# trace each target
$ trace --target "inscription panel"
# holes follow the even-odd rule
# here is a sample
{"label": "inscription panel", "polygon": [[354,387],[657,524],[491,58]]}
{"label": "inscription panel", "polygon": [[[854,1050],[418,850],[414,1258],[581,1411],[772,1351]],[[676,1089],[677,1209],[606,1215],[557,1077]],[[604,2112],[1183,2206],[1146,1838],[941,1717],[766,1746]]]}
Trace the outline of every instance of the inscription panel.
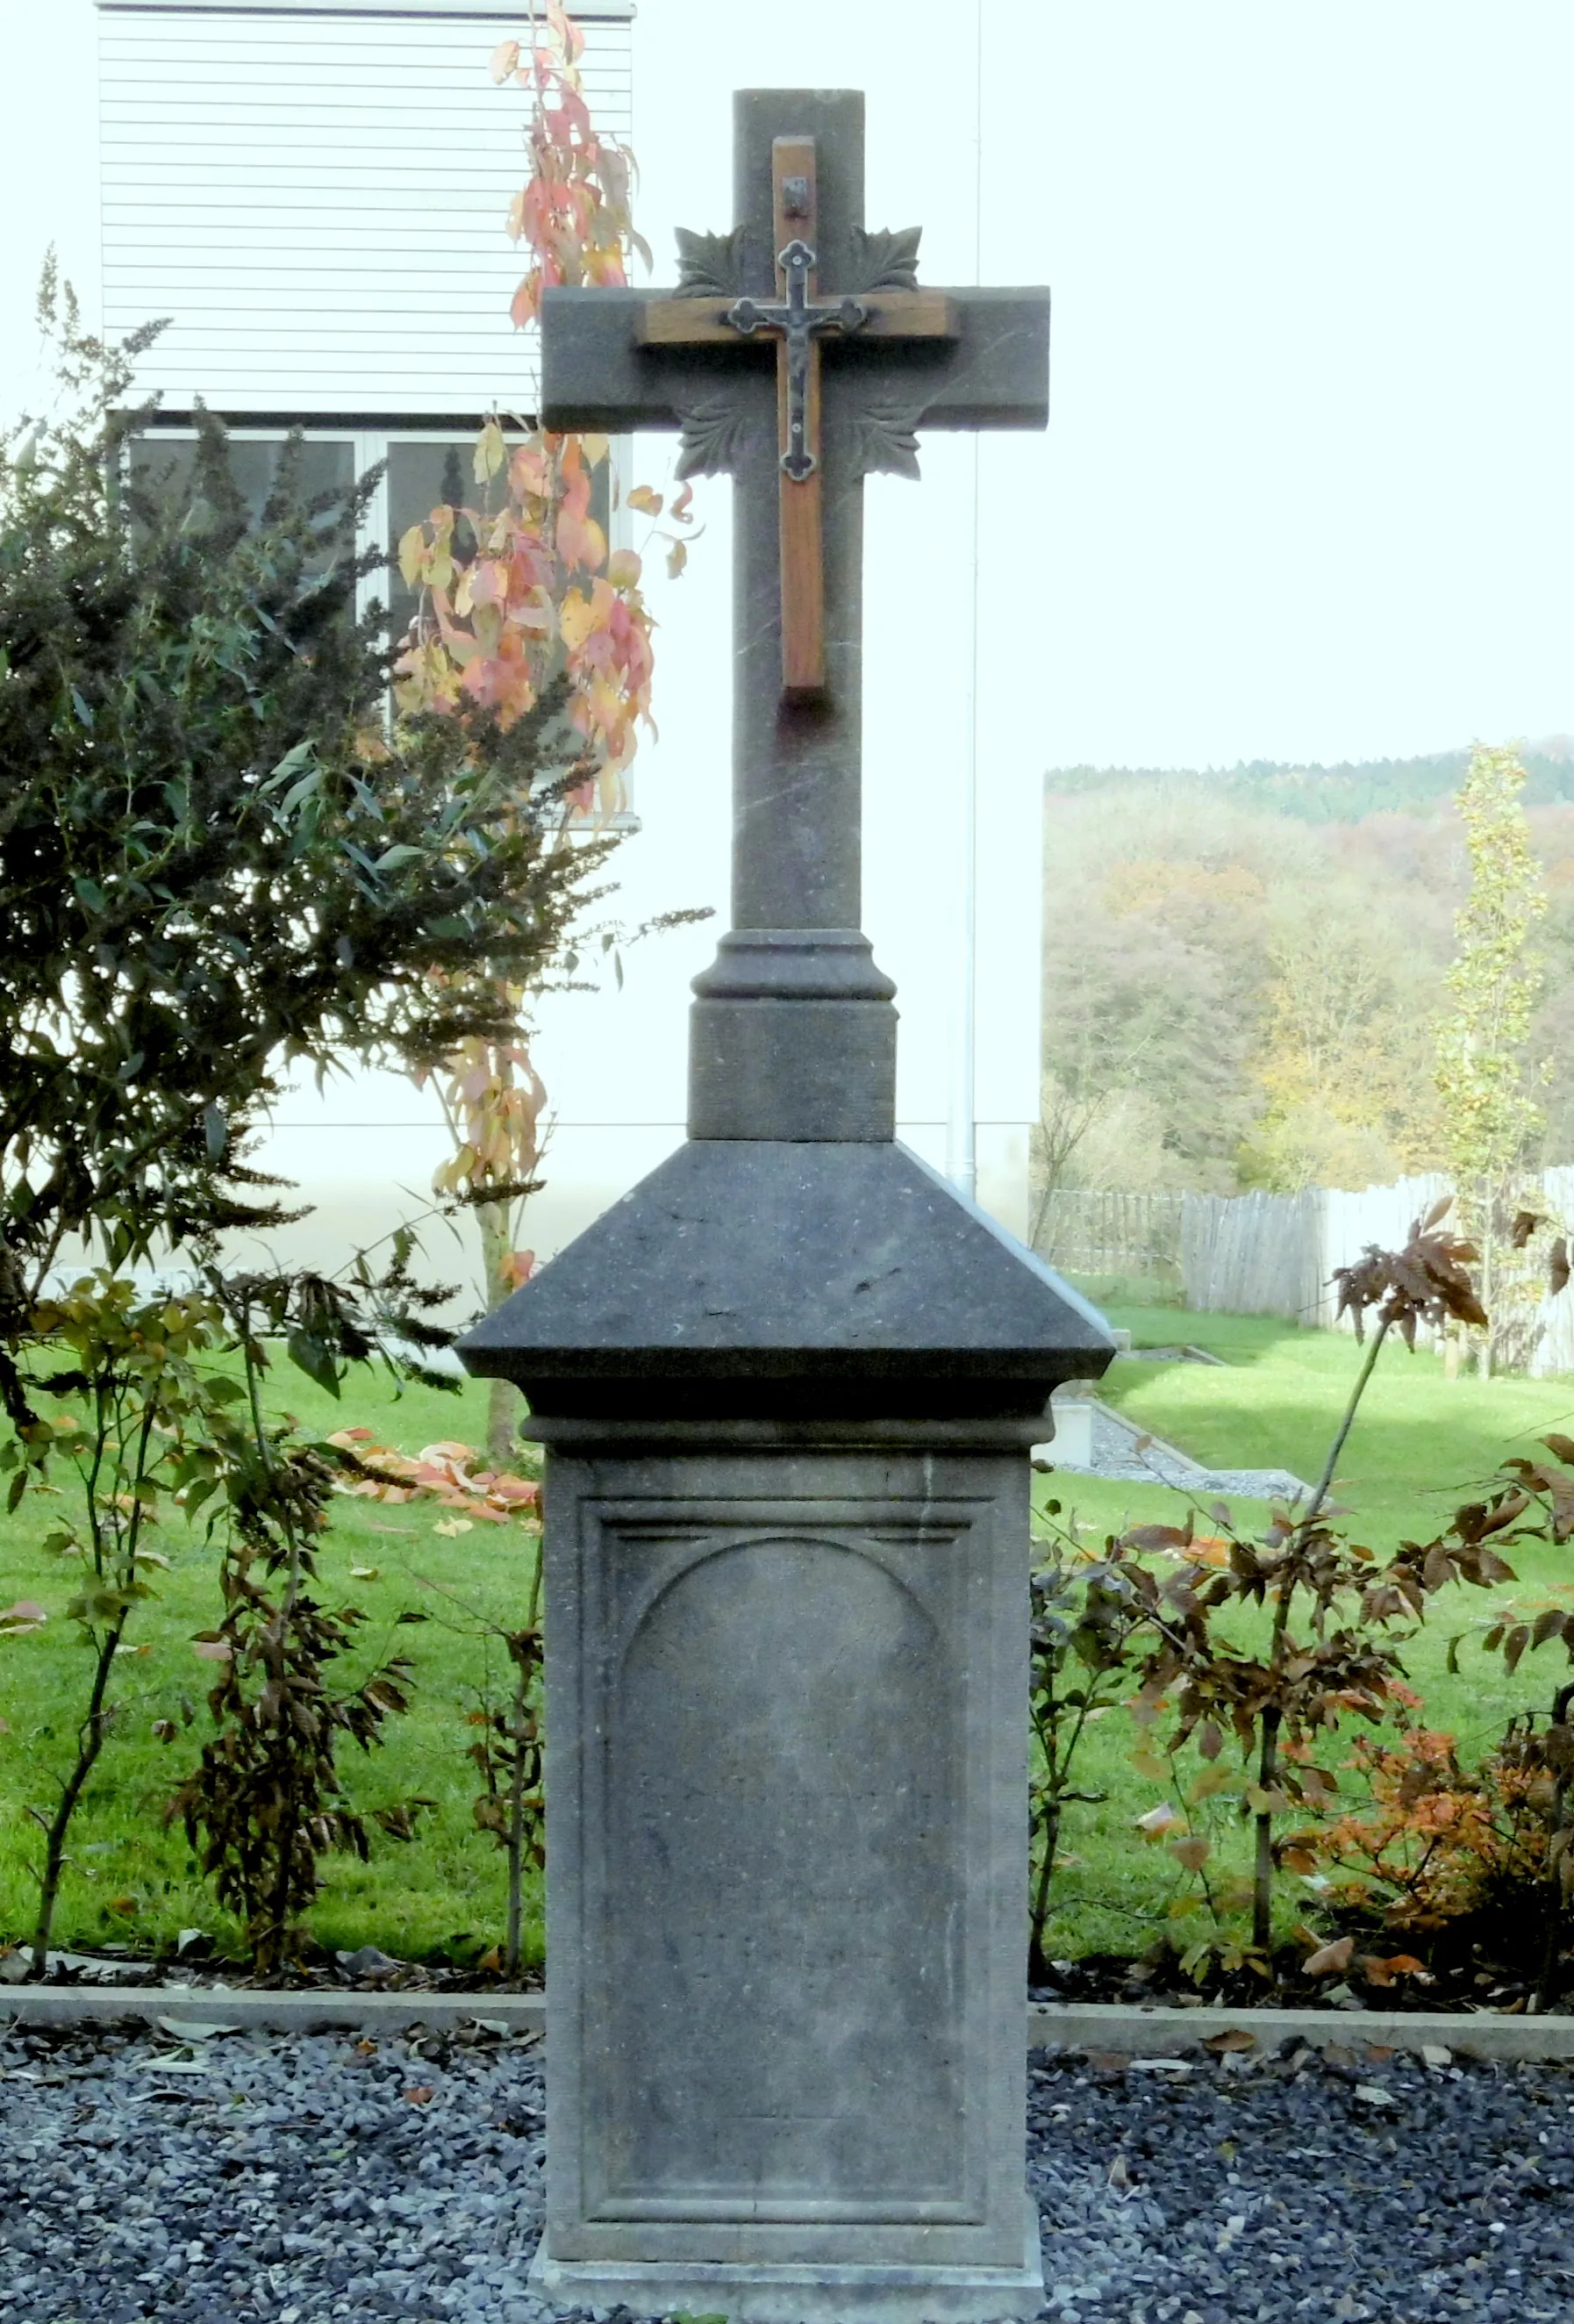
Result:
{"label": "inscription panel", "polygon": [[958,1633],[967,1589],[968,1526],[869,1512],[872,1525],[815,1525],[788,1504],[776,1523],[671,1522],[603,1514],[584,1579],[600,1699],[584,1732],[587,1801],[599,1795],[601,1842],[587,1854],[584,1965],[587,2080],[599,2084],[583,2167],[587,2218],[611,2219],[973,2221],[982,2200],[963,2006],[969,1943],[965,1664]]}

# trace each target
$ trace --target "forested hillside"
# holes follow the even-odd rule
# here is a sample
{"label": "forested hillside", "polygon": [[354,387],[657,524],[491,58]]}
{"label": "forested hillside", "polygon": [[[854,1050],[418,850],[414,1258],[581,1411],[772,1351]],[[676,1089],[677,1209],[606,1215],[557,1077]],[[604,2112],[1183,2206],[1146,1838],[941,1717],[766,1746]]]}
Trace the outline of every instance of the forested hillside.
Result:
{"label": "forested hillside", "polygon": [[[1137,1188],[1362,1185],[1441,1164],[1431,1053],[1468,872],[1461,829],[1451,804],[1469,752],[1322,769],[1257,764],[1210,772],[1073,769],[1046,776],[1042,1184]],[[1574,742],[1556,736],[1523,751],[1528,814],[1549,902],[1536,941],[1544,978],[1526,1067],[1547,1122],[1541,1162],[1574,1157]]]}

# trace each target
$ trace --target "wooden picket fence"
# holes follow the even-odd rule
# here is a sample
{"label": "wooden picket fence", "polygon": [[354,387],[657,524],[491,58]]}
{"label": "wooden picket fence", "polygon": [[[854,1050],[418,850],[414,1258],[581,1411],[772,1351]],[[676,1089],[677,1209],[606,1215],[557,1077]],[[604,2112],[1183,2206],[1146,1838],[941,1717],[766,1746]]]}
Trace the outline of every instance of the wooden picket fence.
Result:
{"label": "wooden picket fence", "polygon": [[[1309,1325],[1333,1326],[1337,1299],[1330,1278],[1369,1245],[1391,1250],[1404,1244],[1413,1221],[1450,1190],[1450,1181],[1435,1173],[1357,1191],[1314,1187],[1289,1196],[1256,1192],[1230,1198],[1200,1194],[1056,1190],[1044,1205],[1036,1247],[1050,1262],[1070,1274],[1122,1278],[1180,1299],[1192,1310],[1279,1315]],[[1574,1288],[1573,1285],[1540,1305],[1528,1370],[1539,1376],[1574,1372]],[[1574,1228],[1574,1165],[1542,1172],[1539,1181],[1547,1207]]]}
{"label": "wooden picket fence", "polygon": [[1171,1296],[1182,1289],[1183,1196],[1179,1194],[1079,1190],[1054,1192],[1038,1221],[1035,1248],[1064,1272],[1093,1277],[1108,1276],[1132,1278]]}

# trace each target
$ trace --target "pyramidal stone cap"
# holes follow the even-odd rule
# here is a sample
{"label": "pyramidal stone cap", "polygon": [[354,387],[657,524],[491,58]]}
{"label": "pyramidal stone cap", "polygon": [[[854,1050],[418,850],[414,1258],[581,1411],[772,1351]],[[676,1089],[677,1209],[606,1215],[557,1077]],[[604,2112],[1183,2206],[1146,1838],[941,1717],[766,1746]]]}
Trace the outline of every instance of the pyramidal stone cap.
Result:
{"label": "pyramidal stone cap", "polygon": [[900,1142],[700,1140],[683,1146],[466,1336],[460,1350],[470,1372],[506,1379],[524,1390],[534,1413],[662,1417],[1039,1416],[1060,1381],[1102,1372],[1115,1351],[1101,1317],[1072,1288]]}

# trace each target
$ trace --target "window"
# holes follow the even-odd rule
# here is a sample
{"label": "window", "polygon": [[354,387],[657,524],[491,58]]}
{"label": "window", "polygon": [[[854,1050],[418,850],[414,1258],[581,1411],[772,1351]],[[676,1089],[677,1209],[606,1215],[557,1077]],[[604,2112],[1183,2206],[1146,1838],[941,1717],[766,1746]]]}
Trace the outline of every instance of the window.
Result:
{"label": "window", "polygon": [[[345,489],[375,468],[383,470],[364,515],[361,548],[377,544],[387,562],[361,584],[363,610],[376,603],[386,609],[391,634],[402,637],[417,612],[417,594],[406,586],[397,565],[397,545],[404,531],[444,504],[477,505],[483,488],[475,484],[472,459],[477,429],[305,430],[299,484],[305,495]],[[288,437],[287,429],[237,426],[227,430],[231,475],[254,520],[262,518]],[[131,446],[132,475],[144,490],[182,484],[190,476],[196,455],[196,431],[185,426],[154,427]],[[614,443],[612,459],[595,473],[591,511],[612,547],[621,546],[622,513],[611,508],[610,470],[626,465],[627,444]],[[638,818],[628,810],[612,819],[616,828],[638,828]]]}
{"label": "window", "polygon": [[[161,433],[142,438],[130,447],[130,466],[133,481],[144,493],[186,488],[193,474],[197,448],[195,436]],[[253,522],[260,521],[274,485],[287,438],[281,434],[231,438],[229,448],[229,472]],[[344,493],[353,485],[356,474],[355,444],[352,437],[307,438],[300,447],[297,481],[299,494],[308,501],[326,493]],[[326,551],[314,564],[317,570],[325,570],[329,558]]]}

